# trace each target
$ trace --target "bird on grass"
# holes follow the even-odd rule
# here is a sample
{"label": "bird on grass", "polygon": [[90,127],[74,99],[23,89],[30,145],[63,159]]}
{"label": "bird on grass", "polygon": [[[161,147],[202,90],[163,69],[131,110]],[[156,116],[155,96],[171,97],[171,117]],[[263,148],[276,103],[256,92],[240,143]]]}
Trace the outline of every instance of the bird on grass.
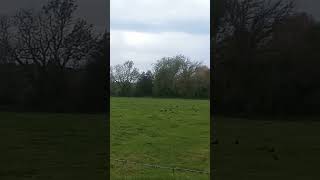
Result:
{"label": "bird on grass", "polygon": [[218,144],[218,142],[219,144],[218,139],[214,139],[212,143],[213,144]]}
{"label": "bird on grass", "polygon": [[235,144],[239,144],[239,140],[237,138],[235,141]]}
{"label": "bird on grass", "polygon": [[276,154],[272,154],[273,159],[275,160],[279,160],[279,156]]}
{"label": "bird on grass", "polygon": [[268,151],[271,152],[275,152],[275,148],[273,147],[271,147],[271,149],[270,147]]}

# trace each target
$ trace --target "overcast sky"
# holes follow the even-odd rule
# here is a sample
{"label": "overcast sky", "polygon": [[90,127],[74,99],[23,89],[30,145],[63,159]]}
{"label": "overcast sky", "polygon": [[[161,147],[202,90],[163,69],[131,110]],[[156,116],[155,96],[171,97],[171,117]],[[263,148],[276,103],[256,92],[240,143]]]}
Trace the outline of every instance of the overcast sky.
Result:
{"label": "overcast sky", "polygon": [[169,57],[182,54],[188,57],[192,60],[203,62],[203,64],[209,65],[210,59],[209,54],[210,48],[209,44],[210,40],[210,0],[112,0],[110,8],[111,12],[111,65],[119,64],[129,60],[133,60],[136,66],[141,70],[145,71],[151,68],[152,63],[163,57]]}
{"label": "overcast sky", "polygon": [[[179,54],[183,54],[194,60],[200,61],[209,66],[209,22],[210,0],[111,0],[111,60],[111,65],[122,63],[127,60],[133,60],[139,69],[144,70],[150,69],[152,63],[164,56],[173,56]],[[85,19],[96,27],[97,31],[101,32],[108,26],[109,16],[108,0],[77,0],[78,8],[76,15]],[[43,3],[47,2],[47,0],[1,0],[0,14],[13,14],[18,8],[40,8]],[[298,8],[311,14],[318,20],[320,20],[320,0],[297,0]]]}
{"label": "overcast sky", "polygon": [[[85,20],[94,25],[97,30],[97,31],[102,32],[106,29],[109,19],[107,16],[109,9],[107,5],[109,0],[76,0],[76,2],[78,6],[78,8],[75,14],[77,18],[78,17],[84,18]],[[49,0],[1,0],[0,10],[0,14],[2,14],[13,15],[17,10],[22,8],[35,9],[39,9]]]}
{"label": "overcast sky", "polygon": [[[179,54],[185,55],[193,60],[199,61],[206,65],[210,66],[210,58],[209,54],[210,48],[209,42],[210,36],[210,30],[209,26],[210,20],[210,0],[111,0],[111,4],[110,8],[111,12],[111,65],[119,64],[129,60],[133,60],[135,64],[139,69],[144,71],[150,69],[152,64],[162,57],[169,56],[173,56]],[[298,9],[309,12],[318,20],[320,19],[320,0],[297,0]]]}
{"label": "overcast sky", "polygon": [[305,12],[307,12],[313,16],[317,21],[320,21],[320,0],[298,0],[296,1],[297,3],[297,8]]}

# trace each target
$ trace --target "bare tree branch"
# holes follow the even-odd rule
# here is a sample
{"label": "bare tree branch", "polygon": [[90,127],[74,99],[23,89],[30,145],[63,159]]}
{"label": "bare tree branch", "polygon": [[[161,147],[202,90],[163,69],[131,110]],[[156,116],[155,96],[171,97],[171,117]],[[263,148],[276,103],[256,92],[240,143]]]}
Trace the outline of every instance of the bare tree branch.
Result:
{"label": "bare tree branch", "polygon": [[285,18],[292,14],[294,9],[294,5],[295,5],[293,0],[226,0],[224,10],[225,10],[221,21],[221,25],[218,29],[217,38],[217,42],[219,43],[230,37],[234,37],[238,41],[242,41],[241,44],[246,42],[242,42],[247,40],[246,45],[254,49],[260,47],[267,43],[268,39],[272,34],[272,29],[275,24],[283,22]]}
{"label": "bare tree branch", "polygon": [[95,46],[98,37],[94,35],[92,25],[88,24],[83,20],[73,18],[73,14],[77,7],[75,4],[75,0],[51,0],[47,5],[43,6],[42,10],[36,13],[36,12],[29,10],[20,10],[15,17],[15,22],[17,29],[16,35],[15,58],[18,63],[23,64],[29,63],[36,64],[40,67],[45,68],[48,66],[54,66],[63,69],[67,67],[71,67],[75,68],[79,66],[82,61],[86,60]]}

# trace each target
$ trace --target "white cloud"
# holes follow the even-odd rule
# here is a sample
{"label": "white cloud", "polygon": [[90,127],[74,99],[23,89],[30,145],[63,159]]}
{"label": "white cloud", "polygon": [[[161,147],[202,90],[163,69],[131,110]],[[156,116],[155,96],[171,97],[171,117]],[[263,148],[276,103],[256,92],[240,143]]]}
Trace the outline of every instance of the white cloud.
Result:
{"label": "white cloud", "polygon": [[138,68],[144,71],[151,68],[152,63],[154,63],[159,59],[163,57],[172,56],[176,55],[181,54],[185,55],[193,60],[199,61],[206,65],[210,65],[209,52],[210,35],[205,34],[191,34],[180,32],[165,32],[157,33],[143,32],[139,32],[120,30],[111,30],[111,65],[113,65],[125,62],[127,60],[133,60]]}
{"label": "white cloud", "polygon": [[134,22],[146,24],[161,24],[180,21],[205,21],[209,22],[210,18],[209,14],[210,12],[210,0],[112,0],[111,3],[111,21],[124,22]]}
{"label": "white cloud", "polygon": [[111,65],[120,64],[128,60],[133,60],[136,66],[143,71],[151,69],[151,65],[161,58],[174,56],[180,54],[184,55],[195,61],[199,61],[206,65],[210,65],[210,25],[210,0],[113,0],[110,7],[111,21]]}

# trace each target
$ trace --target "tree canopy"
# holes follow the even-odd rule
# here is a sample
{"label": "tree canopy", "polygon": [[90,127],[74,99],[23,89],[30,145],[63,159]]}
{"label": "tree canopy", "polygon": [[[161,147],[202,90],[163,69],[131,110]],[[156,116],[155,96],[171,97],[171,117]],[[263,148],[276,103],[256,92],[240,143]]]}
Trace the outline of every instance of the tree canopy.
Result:
{"label": "tree canopy", "polygon": [[210,74],[210,69],[198,62],[194,62],[182,55],[178,55],[173,57],[165,57],[160,59],[153,65],[153,69],[146,72],[139,73],[137,69],[133,67],[133,61],[128,61],[121,65],[115,65],[110,73],[111,79],[111,95],[118,96],[143,96],[166,97],[193,98],[209,98]]}

